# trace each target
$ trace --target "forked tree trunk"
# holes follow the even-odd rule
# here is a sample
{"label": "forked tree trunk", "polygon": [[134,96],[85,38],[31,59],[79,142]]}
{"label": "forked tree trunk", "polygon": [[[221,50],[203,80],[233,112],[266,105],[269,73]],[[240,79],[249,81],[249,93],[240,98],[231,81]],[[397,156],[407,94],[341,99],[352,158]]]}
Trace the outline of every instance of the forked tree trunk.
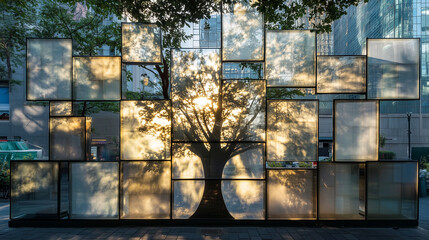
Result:
{"label": "forked tree trunk", "polygon": [[201,201],[196,211],[190,218],[202,218],[233,219],[232,215],[231,215],[226,207],[222,194],[221,183],[222,180],[213,180],[205,179],[205,186],[203,196]]}

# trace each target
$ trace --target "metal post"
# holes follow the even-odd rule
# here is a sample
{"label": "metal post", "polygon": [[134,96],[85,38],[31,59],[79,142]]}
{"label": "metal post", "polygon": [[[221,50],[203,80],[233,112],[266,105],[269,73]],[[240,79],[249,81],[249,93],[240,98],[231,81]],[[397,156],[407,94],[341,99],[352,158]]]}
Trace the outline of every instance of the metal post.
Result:
{"label": "metal post", "polygon": [[410,137],[411,133],[410,126],[411,114],[413,113],[409,112],[407,113],[408,125],[408,159],[411,160],[411,152]]}

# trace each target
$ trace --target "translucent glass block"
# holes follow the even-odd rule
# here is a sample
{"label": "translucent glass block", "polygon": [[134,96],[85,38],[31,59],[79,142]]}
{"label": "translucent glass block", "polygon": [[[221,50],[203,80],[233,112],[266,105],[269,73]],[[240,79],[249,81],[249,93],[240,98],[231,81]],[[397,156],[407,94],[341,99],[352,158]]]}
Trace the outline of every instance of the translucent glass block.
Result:
{"label": "translucent glass block", "polygon": [[72,100],[72,39],[27,39],[27,100]]}
{"label": "translucent glass block", "polygon": [[11,162],[11,219],[54,219],[58,218],[58,162]]}
{"label": "translucent glass block", "polygon": [[222,74],[222,78],[225,79],[264,79],[264,64],[261,62],[225,62],[223,63]]}
{"label": "translucent glass block", "polygon": [[168,100],[157,100],[149,101],[121,101],[121,160],[169,160],[170,158],[171,117],[170,108],[170,104]]}
{"label": "translucent glass block", "polygon": [[420,81],[419,71],[420,65],[420,39],[367,39],[367,46],[368,70],[368,90],[367,95],[369,99],[419,99],[420,95],[419,93]]}
{"label": "translucent glass block", "polygon": [[161,29],[154,24],[128,23],[122,23],[122,61],[125,63],[162,63],[161,54]]}
{"label": "translucent glass block", "polygon": [[237,154],[231,154],[233,155],[224,166],[222,174],[222,179],[263,179],[265,175],[264,172],[264,163],[265,149],[264,144],[250,143],[240,143],[236,145],[233,143],[223,144],[225,150],[226,149],[231,148],[234,144],[234,150]]}
{"label": "translucent glass block", "polygon": [[170,204],[171,182],[171,162],[167,161],[141,161],[137,162],[122,162],[121,191],[121,219],[166,219],[170,218]]}
{"label": "translucent glass block", "polygon": [[368,210],[367,209],[368,220],[416,220],[418,215],[418,210],[417,201],[418,195],[417,191],[418,187],[418,167],[417,162],[370,162],[368,165],[368,176],[367,180],[368,192],[367,204]]}
{"label": "translucent glass block", "polygon": [[316,34],[307,30],[283,30],[281,31],[267,31],[266,36],[266,65],[265,72],[268,87],[316,87],[316,72],[315,68],[316,60]]}
{"label": "translucent glass block", "polygon": [[73,57],[73,96],[75,100],[121,100],[121,75],[122,71],[121,66],[121,57]]}
{"label": "translucent glass block", "polygon": [[268,101],[267,114],[267,161],[317,161],[318,141],[318,101],[294,100],[274,100]]}
{"label": "translucent glass block", "polygon": [[172,50],[171,87],[171,92],[173,112],[173,141],[220,141],[220,131],[214,131],[215,126],[222,123],[223,118],[215,118],[223,110],[219,105],[221,104],[219,96],[220,92],[220,71],[221,67],[219,50],[215,49],[189,49],[185,50]]}
{"label": "translucent glass block", "polygon": [[264,144],[240,143],[173,143],[173,179],[193,179],[197,178],[216,179],[260,179],[264,178]]}
{"label": "translucent glass block", "polygon": [[223,61],[235,61],[239,60],[252,61],[264,61],[264,26],[263,15],[256,10],[256,8],[251,7],[249,2],[241,0],[231,5],[223,4],[222,25],[222,53]]}
{"label": "translucent glass block", "polygon": [[73,103],[70,101],[50,101],[50,116],[72,116],[73,114],[72,107],[73,109]]}
{"label": "translucent glass block", "polygon": [[[365,181],[364,170],[364,164],[354,163],[320,163],[319,166],[319,219],[330,220],[365,220],[365,198],[364,194],[365,190],[365,184],[360,185],[361,180]],[[363,164],[362,168],[359,167]]]}
{"label": "translucent glass block", "polygon": [[379,136],[379,103],[376,101],[352,101],[343,100],[339,101],[335,101],[334,126],[334,161],[365,161],[378,160]]}
{"label": "translucent glass block", "polygon": [[194,214],[198,207],[201,201],[203,195],[205,183],[204,180],[183,180],[181,181],[173,181],[173,194],[174,192],[173,201],[173,219],[188,219]]}
{"label": "translucent glass block", "polygon": [[307,220],[316,219],[317,211],[317,170],[269,170],[268,173],[267,185],[268,219],[288,219]]}
{"label": "translucent glass block", "polygon": [[85,139],[86,117],[55,117],[49,119],[50,129],[50,160],[85,160]]}
{"label": "translucent glass block", "polygon": [[317,93],[329,93],[333,94],[342,93],[366,93],[366,56],[317,56]]}
{"label": "translucent glass block", "polygon": [[246,219],[250,220],[253,219],[257,220],[261,220],[265,219],[265,204],[264,199],[265,185],[265,181],[228,180],[222,180],[222,194],[227,208],[232,217],[237,220],[242,219]]}
{"label": "translucent glass block", "polygon": [[118,163],[114,162],[84,162],[80,163],[70,163],[70,202],[70,219],[118,219],[118,192],[119,186]]}
{"label": "translucent glass block", "polygon": [[221,141],[265,141],[265,80],[226,80],[223,82],[222,121],[222,132]]}

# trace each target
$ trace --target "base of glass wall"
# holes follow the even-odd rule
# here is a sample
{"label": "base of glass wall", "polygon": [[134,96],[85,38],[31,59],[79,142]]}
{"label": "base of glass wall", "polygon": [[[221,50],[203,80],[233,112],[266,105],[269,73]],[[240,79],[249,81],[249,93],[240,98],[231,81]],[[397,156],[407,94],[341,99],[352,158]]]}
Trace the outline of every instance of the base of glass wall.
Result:
{"label": "base of glass wall", "polygon": [[401,228],[414,227],[418,226],[418,220],[335,220],[317,220],[313,221],[295,220],[224,220],[202,219],[174,220],[128,220],[122,219],[124,220],[10,220],[8,223],[10,228],[27,227],[55,228],[76,227],[118,227],[122,226],[126,227],[141,226],[203,226],[222,227],[241,226],[278,227],[354,227],[377,228],[382,227],[387,228]]}

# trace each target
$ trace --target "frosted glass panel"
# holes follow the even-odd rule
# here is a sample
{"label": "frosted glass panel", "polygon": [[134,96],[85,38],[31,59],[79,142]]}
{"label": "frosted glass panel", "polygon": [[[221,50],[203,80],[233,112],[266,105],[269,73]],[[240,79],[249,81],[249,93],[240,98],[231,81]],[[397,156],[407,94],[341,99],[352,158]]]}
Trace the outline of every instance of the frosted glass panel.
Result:
{"label": "frosted glass panel", "polygon": [[419,99],[419,87],[420,47],[420,39],[367,39],[368,70],[368,99]]}
{"label": "frosted glass panel", "polygon": [[[360,180],[364,180],[364,164],[354,163],[320,163],[319,168],[319,206],[321,206],[319,210],[319,219],[338,220],[364,220],[365,209],[364,184],[360,187]],[[361,169],[359,165],[363,165]]]}
{"label": "frosted glass panel", "polygon": [[265,174],[264,173],[264,154],[265,156],[264,144],[243,143],[235,145],[235,143],[230,143],[222,145],[227,149],[233,145],[234,145],[235,151],[225,165],[223,169],[222,178],[245,179],[263,179]]}
{"label": "frosted glass panel", "polygon": [[223,82],[223,100],[222,104],[223,110],[222,134],[221,141],[265,141],[265,80],[227,80]]}
{"label": "frosted glass panel", "polygon": [[120,100],[121,96],[120,88],[121,88],[121,57],[73,57],[73,84],[74,90],[73,94],[75,100]]}
{"label": "frosted glass panel", "polygon": [[379,105],[377,101],[335,101],[334,140],[334,157],[335,161],[357,161],[378,160],[379,114]]}
{"label": "frosted glass panel", "polygon": [[317,161],[318,139],[318,101],[292,100],[276,100],[274,101],[268,101],[267,116],[267,138],[268,136],[267,145],[267,161]]}
{"label": "frosted glass panel", "polygon": [[317,93],[366,93],[366,56],[317,56]]}
{"label": "frosted glass panel", "polygon": [[86,121],[85,117],[57,117],[49,119],[50,127],[50,160],[85,160],[85,129]]}
{"label": "frosted glass panel", "polygon": [[268,173],[268,178],[267,183],[268,187],[267,191],[268,203],[268,219],[315,219],[317,212],[317,187],[316,183],[317,177],[317,171],[313,170],[270,170]]}
{"label": "frosted glass panel", "polygon": [[224,4],[223,7],[224,12],[222,16],[222,54],[224,61],[235,60],[264,60],[264,28],[263,15],[256,10],[256,8],[252,8],[247,1],[240,0],[236,3],[231,5]]}
{"label": "frosted glass panel", "polygon": [[170,138],[171,134],[170,111],[170,104],[168,100],[158,100],[154,101],[121,101],[121,143],[120,147],[122,160],[170,160]]}
{"label": "frosted glass panel", "polygon": [[262,220],[265,218],[264,201],[264,195],[265,181],[254,181],[236,180],[232,181],[228,180],[222,180],[222,192],[226,207],[234,219],[257,219]]}
{"label": "frosted glass panel", "polygon": [[173,179],[180,179],[207,178],[214,179],[226,178],[241,179],[262,179],[264,176],[264,144],[238,143],[173,143]]}
{"label": "frosted glass panel", "polygon": [[220,62],[219,50],[213,49],[202,49],[198,50],[172,50],[171,88],[171,92],[173,108],[173,141],[220,141],[220,131],[214,130],[215,126],[222,126],[223,118],[215,118],[215,116],[221,114],[222,108],[218,107],[221,103],[219,98],[220,90],[220,71],[221,67]]}
{"label": "frosted glass panel", "polygon": [[295,31],[267,31],[266,48],[266,78],[268,86],[273,87],[315,87],[316,85],[315,69],[316,55],[316,48],[315,43],[316,33],[305,30],[299,30]]}
{"label": "frosted glass panel", "polygon": [[144,161],[140,162],[122,162],[122,174],[121,178],[122,183],[121,188],[121,218],[126,219],[166,219],[170,218],[170,204],[171,182],[171,162],[163,161]]}
{"label": "frosted glass panel", "polygon": [[154,24],[126,23],[122,23],[122,61],[126,63],[161,63],[161,30]]}
{"label": "frosted glass panel", "polygon": [[71,101],[50,101],[50,116],[72,116],[73,114],[72,108],[73,104]]}
{"label": "frosted glass panel", "polygon": [[204,180],[185,180],[183,181],[173,181],[174,192],[173,207],[173,219],[185,219],[190,218],[194,214],[198,207],[201,201],[203,195],[205,183]]}
{"label": "frosted glass panel", "polygon": [[71,100],[72,96],[72,39],[27,39],[27,100]]}
{"label": "frosted glass panel", "polygon": [[52,162],[11,162],[11,169],[12,173],[11,180],[11,199],[12,203],[11,208],[11,219],[34,219],[57,218],[58,214],[58,163]]}
{"label": "frosted glass panel", "polygon": [[409,219],[413,220],[417,219],[417,183],[418,179],[417,172],[417,162],[400,162],[396,163],[390,162],[375,162],[371,163],[368,163],[368,205],[368,220],[390,220]]}
{"label": "frosted glass panel", "polygon": [[204,178],[204,170],[203,163],[201,159],[205,159],[209,160],[209,151],[211,148],[209,143],[174,143],[172,151],[173,151],[172,161],[173,167],[172,166],[173,176],[174,179],[187,178]]}
{"label": "frosted glass panel", "polygon": [[110,162],[93,162],[91,163],[87,162],[85,163],[71,163],[70,170],[71,195],[70,218],[75,219],[118,219],[118,185],[119,181],[118,170],[118,163]]}

